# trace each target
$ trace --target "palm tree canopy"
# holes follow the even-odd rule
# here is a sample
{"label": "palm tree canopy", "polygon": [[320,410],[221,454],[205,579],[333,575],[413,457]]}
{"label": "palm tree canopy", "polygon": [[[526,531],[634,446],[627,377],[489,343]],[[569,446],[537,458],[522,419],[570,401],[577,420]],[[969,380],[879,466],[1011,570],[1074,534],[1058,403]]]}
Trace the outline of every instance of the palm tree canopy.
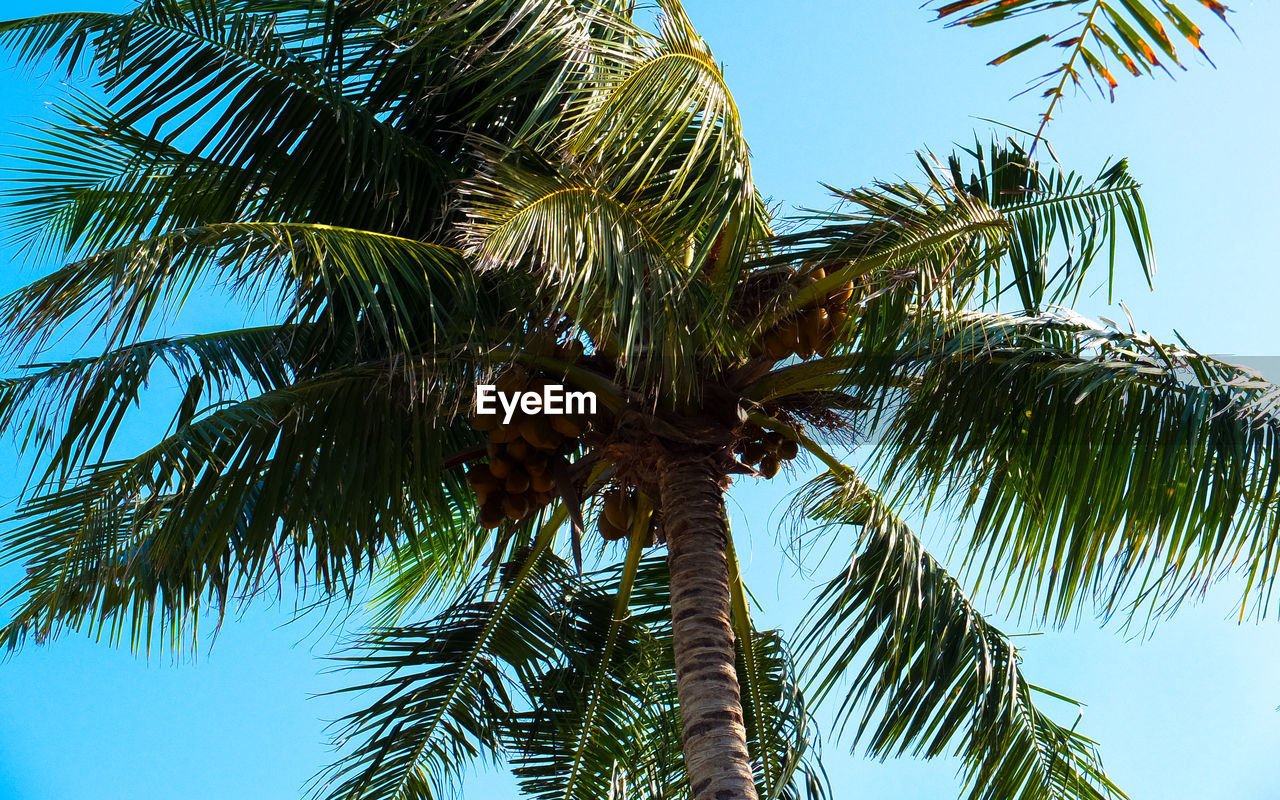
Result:
{"label": "palm tree canopy", "polygon": [[[146,0],[129,14],[62,14],[3,23],[0,38],[18,56],[91,76],[95,94],[69,93],[25,140],[25,166],[8,188],[9,222],[33,257],[67,262],[0,303],[4,343],[24,358],[0,384],[0,428],[16,436],[35,467],[3,542],[3,558],[28,570],[8,596],[17,609],[0,634],[7,648],[81,629],[144,648],[186,646],[206,613],[219,617],[239,598],[288,581],[342,599],[373,581],[381,590],[379,623],[348,656],[365,704],[343,724],[344,758],[315,781],[316,793],[337,798],[413,798],[445,795],[474,759],[506,759],[530,797],[674,796],[686,791],[672,645],[670,574],[661,556],[654,449],[720,447],[742,481],[770,476],[802,450],[826,468],[796,496],[798,529],[832,531],[851,555],[794,639],[755,627],[731,545],[728,554],[743,722],[760,797],[821,797],[826,793],[810,706],[828,699],[872,755],[962,755],[969,798],[1119,798],[1090,741],[1042,712],[1014,648],[910,530],[898,509],[920,497],[969,524],[960,546],[965,569],[1035,618],[1061,622],[1088,603],[1111,613],[1167,612],[1209,582],[1243,571],[1255,613],[1266,613],[1275,576],[1280,449],[1274,387],[1226,363],[1065,312],[1100,262],[1114,271],[1119,247],[1131,248],[1148,276],[1155,267],[1139,187],[1121,160],[1081,174],[1033,158],[1040,135],[919,157],[922,179],[837,192],[838,207],[790,222],[774,218],[756,189],[739,113],[713,54],[675,0],[650,31],[621,0],[359,0]],[[994,61],[1056,45],[1067,60],[1046,76],[1047,120],[1082,75],[1115,84],[1108,58],[1137,75],[1180,60],[1169,28],[1199,50],[1200,28],[1175,3],[931,3],[955,26],[1070,15],[1073,28],[1029,40]],[[490,526],[478,491],[509,451],[468,417],[477,383],[552,379],[598,393],[602,411],[573,434],[558,430],[539,467],[549,483]],[[216,288],[233,301],[265,301],[275,315],[261,327],[174,335],[164,324],[191,296]],[[121,455],[116,433],[145,386],[158,381],[182,390],[165,429],[146,451]],[[66,335],[84,343],[82,356],[50,363],[40,354]],[[619,544],[583,541],[585,516],[618,533]],[[857,442],[870,454],[861,472],[830,452]],[[636,504],[618,521],[608,498],[625,495]]]}

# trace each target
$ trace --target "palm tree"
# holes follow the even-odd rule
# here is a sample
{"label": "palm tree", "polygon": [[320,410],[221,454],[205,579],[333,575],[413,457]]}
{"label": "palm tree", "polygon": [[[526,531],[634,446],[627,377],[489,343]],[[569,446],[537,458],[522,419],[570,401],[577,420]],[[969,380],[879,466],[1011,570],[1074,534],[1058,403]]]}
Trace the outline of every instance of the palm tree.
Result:
{"label": "palm tree", "polygon": [[[773,218],[756,189],[737,110],[719,67],[676,0],[663,0],[656,33],[623,0],[223,0],[145,0],[130,14],[62,14],[4,23],[0,36],[23,59],[92,74],[100,94],[69,94],[26,142],[26,165],[9,192],[10,221],[32,253],[70,262],[6,298],[0,319],[10,349],[36,354],[70,333],[100,354],[22,367],[0,385],[0,428],[15,433],[36,467],[4,541],[5,559],[26,564],[2,638],[11,649],[73,628],[144,648],[185,646],[202,617],[289,581],[338,602],[378,586],[376,625],[347,656],[367,704],[345,721],[346,754],[314,787],[331,798],[423,798],[444,795],[475,759],[506,759],[530,797],[820,797],[827,793],[809,709],[830,696],[872,755],[962,755],[970,798],[1119,797],[1089,741],[1035,705],[1056,695],[1026,682],[1012,641],[991,624],[903,521],[899,510],[919,502],[967,521],[964,567],[999,584],[1003,601],[1059,623],[1088,603],[1114,614],[1166,613],[1207,583],[1242,570],[1259,613],[1275,578],[1280,440],[1273,387],[1223,362],[1060,310],[1127,241],[1150,273],[1150,244],[1137,185],[1121,160],[1087,178],[1034,160],[1040,135],[920,160],[924,178],[838,193],[838,209],[788,223]],[[724,506],[730,484],[769,479],[800,453],[822,465],[792,507],[796,533],[840,536],[849,564],[820,594],[794,645],[753,625]],[[1138,75],[1178,56],[1161,20],[1198,48],[1201,32],[1172,2],[974,2],[939,5],[940,16],[971,27],[1028,15],[1079,14],[1066,33],[1035,38],[995,61],[1036,49],[1068,56],[1048,77],[1046,123],[1070,85],[1089,75],[1113,85],[1108,58]],[[559,385],[596,393],[597,414],[501,420],[472,413],[474,386],[494,382],[508,390]],[[173,337],[164,324],[194,293],[214,291],[271,309],[263,326]],[[182,395],[150,449],[123,457],[114,446],[122,418],[152,381]],[[857,442],[871,455],[857,470],[832,452]]]}

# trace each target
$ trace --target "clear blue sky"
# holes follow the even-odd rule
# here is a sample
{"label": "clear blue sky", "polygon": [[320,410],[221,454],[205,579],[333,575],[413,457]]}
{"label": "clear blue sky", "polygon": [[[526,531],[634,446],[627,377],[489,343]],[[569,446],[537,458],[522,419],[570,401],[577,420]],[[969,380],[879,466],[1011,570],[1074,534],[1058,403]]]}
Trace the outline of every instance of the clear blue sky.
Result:
{"label": "clear blue sky", "polygon": [[[289,620],[287,604],[254,606],[193,659],[140,658],[73,636],[0,664],[0,800],[182,798],[290,798],[327,758],[323,722],[341,713],[344,700],[312,696],[337,684],[319,672],[333,633]],[[1168,339],[1175,328],[1202,352],[1279,356],[1274,191],[1280,180],[1274,148],[1280,75],[1280,5],[1240,2],[1234,19],[1242,41],[1213,26],[1206,41],[1219,69],[1195,68],[1177,81],[1125,81],[1115,105],[1082,98],[1068,102],[1050,134],[1065,163],[1087,173],[1111,155],[1127,155],[1142,182],[1161,261],[1154,295],[1130,268],[1117,292],[1141,327]],[[866,3],[686,0],[691,14],[723,63],[745,118],[760,187],[784,206],[825,206],[818,180],[845,187],[912,172],[912,150],[925,146],[941,151],[987,127],[980,117],[1033,126],[1038,100],[1009,101],[1031,69],[1031,63],[990,70],[984,63],[1011,43],[1008,32],[947,31],[931,23],[915,2]],[[1076,629],[1022,640],[1029,679],[1089,703],[1080,729],[1101,743],[1108,770],[1135,800],[1280,798],[1280,631],[1275,620],[1241,627],[1230,620],[1235,588],[1227,586],[1138,642],[1086,620]],[[802,613],[810,582],[778,556],[773,525],[783,487],[769,485],[735,493],[731,509],[738,534],[749,533],[748,576],[772,623],[787,626]],[[935,800],[955,796],[955,763],[868,762],[829,740],[827,764],[839,797]],[[11,70],[0,75],[5,136],[57,88]],[[40,0],[5,6],[4,14],[126,7],[126,2]],[[12,445],[0,445],[0,503],[11,500],[18,488]],[[34,273],[0,257],[0,290],[9,290]],[[503,796],[504,778],[480,775],[469,786],[476,796]],[[1082,302],[1085,312],[1123,320],[1123,312],[1100,296]],[[203,309],[189,323],[244,313]],[[945,542],[945,530],[929,527],[931,540]],[[1029,630],[1010,620],[1007,630]]]}

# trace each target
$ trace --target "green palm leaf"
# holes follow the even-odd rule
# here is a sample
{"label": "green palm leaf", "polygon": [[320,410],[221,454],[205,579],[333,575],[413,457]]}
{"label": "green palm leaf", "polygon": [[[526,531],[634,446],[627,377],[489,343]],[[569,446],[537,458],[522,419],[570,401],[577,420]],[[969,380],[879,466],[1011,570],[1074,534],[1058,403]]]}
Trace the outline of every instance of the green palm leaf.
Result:
{"label": "green palm leaf", "polygon": [[[694,262],[701,264],[728,220],[721,208],[748,216],[758,214],[748,155],[736,104],[704,40],[697,34],[679,2],[663,0],[660,36],[647,47],[638,47],[629,52],[615,50],[615,59],[588,77],[590,89],[568,111],[570,159],[585,162],[627,206],[644,208],[657,238],[665,242],[681,241],[696,232],[704,234],[704,244]],[[733,233],[740,238],[756,232],[744,224]],[[742,254],[745,245],[739,240],[731,248]]]}
{"label": "green palm leaf", "polygon": [[[1013,139],[984,148],[978,145],[950,157],[945,165],[928,152],[917,152],[923,182],[880,183],[849,191],[833,190],[843,206],[833,211],[813,212],[799,220],[806,229],[766,240],[762,269],[788,264],[803,270],[824,266],[828,277],[798,294],[788,307],[803,305],[848,280],[856,281],[852,307],[872,305],[875,300],[953,311],[997,301],[1006,285],[1015,287],[1024,308],[1037,309],[1044,303],[1060,303],[1077,298],[1090,267],[1102,256],[1109,258],[1109,282],[1113,280],[1117,249],[1127,238],[1149,280],[1154,271],[1154,256],[1139,184],[1129,175],[1126,162],[1106,163],[1093,180],[1054,168],[1043,168]],[[1051,268],[1051,259],[1062,259],[1059,267]]]}
{"label": "green palm leaf", "polygon": [[306,362],[312,330],[296,326],[268,326],[257,328],[142,341],[97,356],[56,363],[23,365],[24,374],[0,381],[0,430],[24,430],[23,446],[40,463],[47,463],[46,479],[57,471],[64,477],[94,460],[105,458],[121,422],[145,386],[153,379],[157,365],[178,383],[192,386],[197,382],[215,396],[284,387]]}
{"label": "green palm leaf", "polygon": [[105,334],[110,347],[142,332],[159,308],[172,314],[194,290],[215,277],[229,285],[234,297],[274,291],[288,302],[293,322],[324,320],[336,326],[354,326],[361,316],[388,345],[411,348],[432,341],[449,327],[469,331],[476,322],[474,315],[454,311],[472,305],[473,277],[455,251],[441,246],[378,233],[315,224],[274,222],[270,223],[221,223],[168,232],[151,238],[96,253],[37,280],[0,301],[0,318],[12,347],[40,346],[56,329],[89,317],[93,321],[83,335]]}
{"label": "green palm leaf", "polygon": [[[90,623],[114,642],[127,635],[135,649],[165,637],[174,647],[206,599],[222,615],[231,597],[248,596],[287,577],[349,595],[382,551],[414,539],[420,527],[436,531],[418,545],[432,543],[445,552],[464,553],[475,505],[460,472],[447,466],[446,456],[475,446],[476,434],[451,421],[455,397],[428,394],[406,374],[376,363],[306,378],[250,398],[205,409],[152,448],[129,460],[95,462],[67,483],[55,483],[24,500],[4,538],[3,560],[27,564],[27,574],[6,598],[21,601],[4,639],[12,647],[31,635],[43,638]],[[353,458],[353,445],[359,445],[361,458]]]}
{"label": "green palm leaf", "polygon": [[608,796],[621,782],[642,780],[652,751],[643,727],[646,686],[665,677],[654,669],[662,660],[651,632],[630,613],[631,596],[643,552],[643,538],[635,537],[620,573],[578,582],[560,628],[562,658],[547,669],[524,679],[532,709],[521,717],[511,733],[512,768],[525,794],[531,797],[564,800]]}
{"label": "green palm leaf", "polygon": [[806,619],[801,647],[804,669],[811,677],[819,700],[847,685],[838,716],[856,722],[855,741],[864,740],[871,755],[932,757],[954,753],[964,759],[965,791],[970,800],[1099,800],[1126,796],[1106,777],[1091,741],[1053,721],[1035,705],[1036,697],[1060,698],[1025,682],[1016,647],[975,610],[956,581],[928,554],[908,527],[869,489],[847,471],[828,473],[811,483],[797,504],[800,515],[821,525],[857,527],[856,551],[843,574],[826,584]]}
{"label": "green palm leaf", "polygon": [[23,137],[20,166],[8,176],[6,221],[14,231],[13,239],[38,260],[56,253],[88,254],[208,220],[234,219],[249,210],[244,208],[257,194],[244,189],[243,178],[233,178],[235,170],[209,160],[198,158],[148,136],[134,128],[120,126],[114,112],[89,97],[77,94],[52,107],[58,121],[44,124]]}
{"label": "green palm leaf", "polygon": [[770,800],[807,798],[818,800],[830,796],[827,780],[815,755],[818,743],[803,695],[792,674],[792,657],[779,631],[758,631],[751,622],[747,593],[734,553],[730,565],[732,586],[734,628],[737,640],[737,672],[742,689],[744,719],[759,795]]}
{"label": "green palm leaf", "polygon": [[555,608],[567,576],[563,563],[544,554],[567,516],[561,508],[544,524],[532,549],[507,567],[494,598],[487,598],[481,581],[432,623],[375,632],[346,659],[351,668],[382,671],[380,678],[347,690],[373,694],[373,703],[344,719],[339,735],[352,751],[314,784],[316,795],[335,798],[386,798],[390,800],[447,795],[456,784],[462,767],[479,757],[496,757],[501,745],[500,736],[514,716],[512,673],[530,669],[558,652]]}
{"label": "green palm leaf", "polygon": [[[1044,303],[1059,304],[1075,301],[1084,287],[1085,276],[1096,259],[1108,258],[1108,289],[1114,284],[1117,250],[1127,237],[1150,285],[1155,269],[1153,247],[1138,182],[1133,179],[1124,160],[1104,164],[1092,181],[1074,172],[1044,167],[1032,160],[1025,149],[1012,138],[1006,142],[995,141],[986,151],[979,143],[962,151],[972,160],[965,178],[966,164],[955,154],[947,161],[956,189],[980,197],[1010,221],[1012,232],[994,279],[984,278],[984,296],[990,286],[998,298],[1004,283],[1015,286],[1024,310],[1039,310]],[[1061,259],[1056,267],[1050,261]]]}
{"label": "green palm leaf", "polygon": [[[469,220],[463,228],[466,252],[476,260],[479,269],[500,270],[507,274],[534,273],[542,286],[548,305],[569,310],[581,321],[599,350],[636,355],[653,349],[663,353],[668,376],[688,374],[692,352],[686,332],[696,324],[696,318],[676,302],[687,276],[684,266],[635,212],[604,189],[574,176],[542,172],[499,162],[461,187]],[[626,361],[632,369],[643,361],[633,358]]]}
{"label": "green palm leaf", "polygon": [[1062,622],[1090,596],[1105,610],[1170,611],[1195,591],[1236,569],[1248,579],[1241,615],[1251,601],[1260,615],[1268,608],[1275,578],[1277,517],[1273,512],[1277,482],[1277,388],[1256,375],[1201,354],[1068,315],[1012,316],[976,315],[957,326],[941,326],[937,336],[912,357],[919,382],[889,421],[884,447],[890,472],[932,496],[948,493],[958,514],[974,513],[976,529],[965,547],[971,566],[1006,571],[1001,593],[1013,603],[1034,602],[1036,614]]}

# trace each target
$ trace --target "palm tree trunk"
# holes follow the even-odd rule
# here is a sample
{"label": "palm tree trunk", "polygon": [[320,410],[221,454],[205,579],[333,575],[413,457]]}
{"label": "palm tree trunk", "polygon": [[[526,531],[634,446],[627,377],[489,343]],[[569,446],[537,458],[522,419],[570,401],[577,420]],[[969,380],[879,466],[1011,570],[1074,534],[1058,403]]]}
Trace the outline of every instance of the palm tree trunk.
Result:
{"label": "palm tree trunk", "polygon": [[665,458],[660,469],[662,520],[668,546],[674,649],[685,761],[694,800],[757,800],[746,740],[739,683],[736,672],[727,551],[729,533],[719,472],[710,458]]}

